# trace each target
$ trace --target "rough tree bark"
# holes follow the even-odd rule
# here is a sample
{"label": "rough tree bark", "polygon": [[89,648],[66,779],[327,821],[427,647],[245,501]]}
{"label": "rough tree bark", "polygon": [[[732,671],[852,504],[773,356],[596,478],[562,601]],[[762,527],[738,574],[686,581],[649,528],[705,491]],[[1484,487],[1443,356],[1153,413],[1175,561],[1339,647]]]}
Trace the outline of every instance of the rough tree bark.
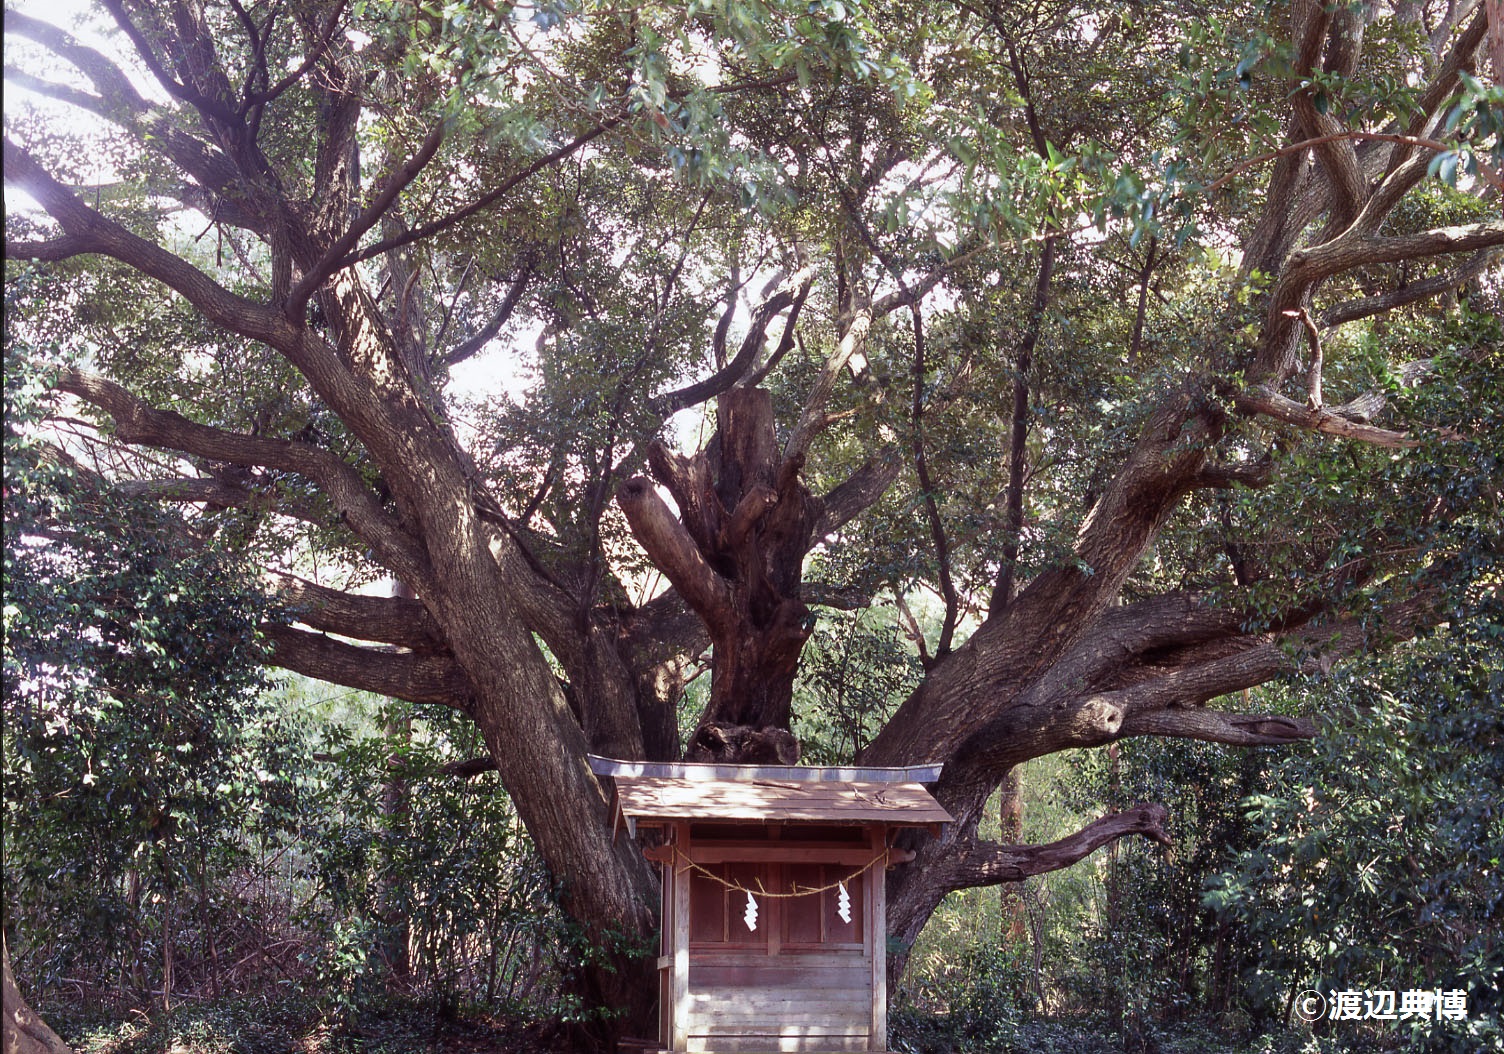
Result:
{"label": "rough tree bark", "polygon": [[0,1049],[5,1054],[72,1054],[72,1050],[28,1005],[20,993],[13,976],[7,943],[0,937],[0,954],[3,958],[3,1016],[0,1020]]}
{"label": "rough tree bark", "polygon": [[[1024,812],[1022,775],[1020,767],[1014,766],[999,785],[999,840],[1005,844],[1017,844],[1022,841]],[[1000,939],[1005,945],[1022,946],[1027,934],[1027,908],[1020,887],[1006,884],[1000,891],[999,898],[1001,925]]]}

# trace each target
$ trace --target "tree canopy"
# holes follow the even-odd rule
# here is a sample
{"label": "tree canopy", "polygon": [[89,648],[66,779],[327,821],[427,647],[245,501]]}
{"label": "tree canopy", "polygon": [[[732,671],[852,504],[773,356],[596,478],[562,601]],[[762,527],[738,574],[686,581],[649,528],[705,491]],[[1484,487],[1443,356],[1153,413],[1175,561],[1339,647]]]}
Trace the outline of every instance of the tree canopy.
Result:
{"label": "tree canopy", "polygon": [[[331,0],[101,0],[95,21],[72,28],[8,7],[6,79],[36,102],[6,113],[5,184],[32,202],[7,218],[7,352],[60,397],[46,443],[120,497],[180,505],[174,545],[218,545],[255,554],[280,607],[260,625],[273,664],[328,681],[466,715],[576,918],[597,935],[651,932],[655,879],[633,844],[616,839],[586,752],[631,759],[788,757],[812,720],[800,664],[839,701],[860,694],[828,661],[866,664],[889,703],[862,711],[844,742],[866,764],[946,763],[936,795],[957,820],[889,878],[890,931],[904,949],[947,892],[1061,868],[1127,833],[1165,840],[1165,803],[1145,802],[1046,846],[996,844],[977,835],[982,808],[1015,765],[1049,753],[1147,735],[1273,747],[1314,736],[1316,714],[1240,712],[1237,692],[1279,678],[1307,678],[1446,621],[1458,598],[1497,588],[1501,347],[1501,30],[1484,1],[1189,4],[810,2],[466,4]],[[812,634],[870,608],[865,632],[906,636],[917,665]],[[642,964],[597,972],[598,999],[641,1006],[654,989]],[[380,578],[401,583],[389,597],[359,588]],[[709,691],[685,694],[704,667]]]}

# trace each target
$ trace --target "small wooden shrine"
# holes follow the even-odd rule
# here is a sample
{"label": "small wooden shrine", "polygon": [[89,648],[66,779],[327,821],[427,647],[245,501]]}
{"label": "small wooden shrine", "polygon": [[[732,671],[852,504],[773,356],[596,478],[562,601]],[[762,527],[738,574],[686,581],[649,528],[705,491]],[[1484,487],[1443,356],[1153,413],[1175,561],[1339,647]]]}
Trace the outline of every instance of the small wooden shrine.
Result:
{"label": "small wooden shrine", "polygon": [[729,1054],[788,1052],[887,1051],[885,869],[910,861],[913,853],[892,847],[894,832],[905,827],[935,827],[952,819],[921,785],[939,779],[940,766],[901,769],[622,762],[592,756],[592,770],[612,780],[614,821],[632,837],[645,828],[661,832],[643,852],[663,867],[662,944],[659,959],[659,1046],[666,1051]]}

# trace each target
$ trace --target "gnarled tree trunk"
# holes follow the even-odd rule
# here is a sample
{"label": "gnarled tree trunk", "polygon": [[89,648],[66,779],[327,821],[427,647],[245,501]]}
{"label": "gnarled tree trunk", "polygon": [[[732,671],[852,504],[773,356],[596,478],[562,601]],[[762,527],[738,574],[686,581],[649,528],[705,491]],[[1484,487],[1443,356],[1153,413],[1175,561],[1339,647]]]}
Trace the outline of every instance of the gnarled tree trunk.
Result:
{"label": "gnarled tree trunk", "polygon": [[28,1005],[21,995],[14,978],[7,944],[0,936],[0,955],[3,959],[3,1019],[0,1024],[0,1049],[5,1054],[72,1054],[72,1051]]}
{"label": "gnarled tree trunk", "polygon": [[785,457],[778,447],[771,397],[760,388],[735,388],[718,397],[716,437],[706,449],[686,458],[657,442],[648,457],[656,479],[669,491],[680,512],[676,519],[646,479],[639,477],[626,482],[616,496],[638,540],[705,624],[712,647],[711,696],[689,745],[691,755],[727,762],[794,761],[792,738],[770,736],[766,730],[788,730],[800,653],[813,630],[814,615],[801,596],[803,565],[823,506],[801,482],[802,453]]}

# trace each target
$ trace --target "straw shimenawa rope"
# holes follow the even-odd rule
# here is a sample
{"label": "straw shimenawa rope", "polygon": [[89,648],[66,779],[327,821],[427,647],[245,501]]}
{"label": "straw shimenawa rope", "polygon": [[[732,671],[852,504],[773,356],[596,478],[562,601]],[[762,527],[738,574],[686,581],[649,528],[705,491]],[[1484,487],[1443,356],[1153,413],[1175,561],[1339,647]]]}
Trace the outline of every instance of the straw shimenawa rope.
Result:
{"label": "straw shimenawa rope", "polygon": [[766,891],[760,879],[756,880],[757,889],[753,889],[722,877],[692,860],[676,845],[673,849],[677,874],[681,875],[688,871],[693,870],[728,889],[767,898],[784,899],[815,895],[833,890],[861,876],[881,861],[886,863],[892,851],[886,847],[866,863],[844,877],[818,887],[801,887],[796,884],[789,892]]}

